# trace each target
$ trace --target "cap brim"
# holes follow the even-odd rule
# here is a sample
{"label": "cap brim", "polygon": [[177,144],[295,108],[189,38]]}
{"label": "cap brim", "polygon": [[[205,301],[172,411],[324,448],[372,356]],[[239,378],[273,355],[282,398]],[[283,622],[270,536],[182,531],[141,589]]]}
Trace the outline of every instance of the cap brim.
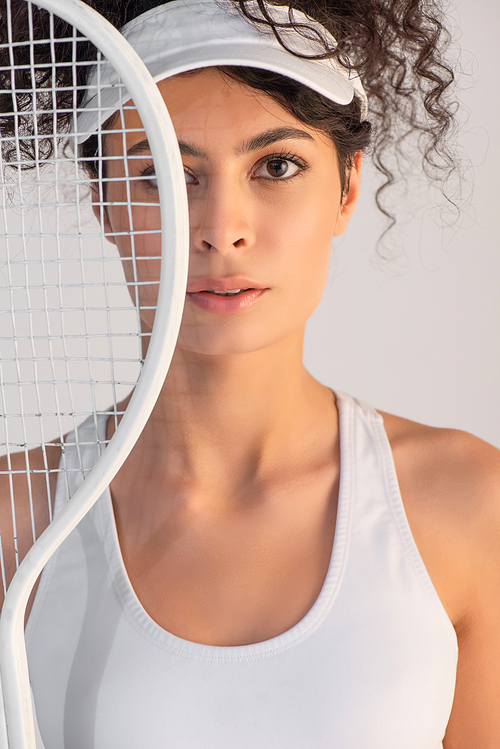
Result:
{"label": "cap brim", "polygon": [[[221,41],[216,45],[210,45],[206,48],[185,48],[180,51],[169,54],[147,63],[148,69],[155,81],[161,80],[188,71],[202,68],[227,65],[259,68],[274,72],[302,83],[327,98],[341,105],[346,105],[351,102],[355,93],[354,83],[340,76],[330,60],[320,61],[311,61],[294,56],[285,50],[251,44],[241,44],[236,51],[234,44]],[[84,109],[80,110],[78,117],[78,133],[77,142],[82,144],[96,129],[96,111],[99,110],[99,125],[103,124],[129,97],[125,87],[118,85],[101,90],[99,98],[97,93],[86,102]],[[364,119],[366,106],[362,99],[362,119]]]}

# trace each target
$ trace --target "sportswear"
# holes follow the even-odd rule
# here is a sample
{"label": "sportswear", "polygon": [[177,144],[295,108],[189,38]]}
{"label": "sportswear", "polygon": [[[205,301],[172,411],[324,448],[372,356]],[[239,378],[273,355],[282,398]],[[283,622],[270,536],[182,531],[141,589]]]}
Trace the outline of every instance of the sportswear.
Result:
{"label": "sportswear", "polygon": [[[289,630],[267,641],[237,647],[217,647],[190,642],[164,631],[147,615],[131,586],[121,556],[109,491],[105,492],[45,567],[26,631],[30,675],[40,730],[47,749],[297,749],[440,749],[453,702],[457,660],[457,637],[423,564],[407,522],[382,417],[374,409],[346,395],[337,392],[341,453],[341,473],[337,517],[330,565],[320,595],[304,618]],[[68,482],[58,481],[55,512],[60,511],[98,455],[95,439],[105,442],[106,413],[95,423],[88,419],[66,442],[65,454]]]}

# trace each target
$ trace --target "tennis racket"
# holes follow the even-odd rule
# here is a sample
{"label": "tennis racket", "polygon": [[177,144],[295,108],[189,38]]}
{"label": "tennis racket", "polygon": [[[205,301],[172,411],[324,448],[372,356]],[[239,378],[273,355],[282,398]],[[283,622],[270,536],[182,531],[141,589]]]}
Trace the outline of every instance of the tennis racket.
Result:
{"label": "tennis racket", "polygon": [[[135,52],[116,29],[81,0],[4,0],[1,11],[2,35],[0,49],[2,148],[0,204],[0,431],[1,489],[0,566],[5,597],[0,624],[0,663],[9,749],[35,749],[35,732],[24,633],[25,612],[29,596],[45,564],[106,488],[128,455],[148,419],[168,371],[180,325],[187,281],[189,232],[185,178],[174,130],[156,84]],[[77,426],[85,420],[107,416],[114,420],[114,434],[99,445],[100,458],[61,512],[52,520],[54,485],[66,479],[63,442],[69,431],[79,450]],[[138,175],[133,156],[124,155],[130,140],[148,140],[157,186],[144,192],[144,176]],[[90,157],[81,144],[87,122],[80,114],[92,110],[100,124],[91,142],[97,145]],[[107,88],[121,91],[119,110],[106,125]],[[109,127],[122,146],[121,153],[105,154]],[[108,210],[119,208],[122,220],[118,230],[107,225]],[[84,90],[93,70],[94,88]],[[43,38],[36,37],[43,22]],[[48,525],[39,538],[39,527]],[[12,567],[18,568],[10,581]]]}

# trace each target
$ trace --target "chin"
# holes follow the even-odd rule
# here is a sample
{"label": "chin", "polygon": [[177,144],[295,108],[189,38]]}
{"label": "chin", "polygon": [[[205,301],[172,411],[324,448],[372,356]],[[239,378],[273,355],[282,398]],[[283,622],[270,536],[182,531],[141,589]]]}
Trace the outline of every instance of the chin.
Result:
{"label": "chin", "polygon": [[269,335],[264,336],[260,330],[260,335],[252,334],[245,335],[242,330],[229,333],[226,331],[214,331],[204,331],[201,336],[179,334],[178,345],[180,349],[194,353],[210,356],[226,356],[248,354],[267,348],[280,340],[281,336],[275,340],[271,340]]}

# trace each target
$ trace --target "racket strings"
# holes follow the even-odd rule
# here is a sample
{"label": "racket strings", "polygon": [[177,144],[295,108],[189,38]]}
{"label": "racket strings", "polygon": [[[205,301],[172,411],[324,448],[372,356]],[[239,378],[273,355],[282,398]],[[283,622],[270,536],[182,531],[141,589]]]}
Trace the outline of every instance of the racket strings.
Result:
{"label": "racket strings", "polygon": [[[99,440],[99,424],[110,415],[117,424],[140,373],[154,316],[159,277],[160,232],[158,202],[141,171],[152,158],[146,153],[124,157],[131,143],[144,139],[144,132],[122,81],[112,84],[123,88],[122,104],[116,115],[106,122],[82,146],[78,118],[85,97],[93,96],[89,106],[98,113],[105,110],[106,87],[98,71],[108,62],[76,29],[29,2],[7,1],[0,41],[0,531],[0,574],[4,592],[21,559],[53,516],[55,488],[61,481],[69,493],[72,473],[88,474],[83,454],[91,445],[105,450],[107,438]],[[78,427],[89,419],[94,426],[95,442],[79,438]],[[97,90],[88,91],[86,80],[97,65]],[[76,462],[67,460],[68,451],[77,456]]]}

